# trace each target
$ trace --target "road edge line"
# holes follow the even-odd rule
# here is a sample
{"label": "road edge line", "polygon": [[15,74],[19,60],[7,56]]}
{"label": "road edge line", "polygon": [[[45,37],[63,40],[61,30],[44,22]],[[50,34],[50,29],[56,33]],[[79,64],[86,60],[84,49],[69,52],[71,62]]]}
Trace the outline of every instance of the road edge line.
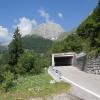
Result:
{"label": "road edge line", "polygon": [[97,94],[88,89],[87,89],[82,86],[81,86],[74,82],[63,76],[61,76],[64,81],[65,79],[65,81],[70,83],[74,85],[87,92],[97,97],[98,98],[100,98],[100,95]]}

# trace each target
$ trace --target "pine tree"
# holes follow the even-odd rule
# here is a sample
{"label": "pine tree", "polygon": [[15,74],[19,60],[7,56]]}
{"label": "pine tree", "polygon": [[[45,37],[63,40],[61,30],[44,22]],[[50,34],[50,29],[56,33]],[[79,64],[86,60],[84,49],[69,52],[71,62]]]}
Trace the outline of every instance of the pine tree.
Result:
{"label": "pine tree", "polygon": [[17,65],[18,59],[20,56],[20,54],[24,53],[23,52],[22,40],[21,35],[19,32],[18,26],[13,36],[13,40],[12,41],[9,45],[9,59],[8,63],[11,67],[11,71],[15,71],[14,65],[15,67],[16,63]]}
{"label": "pine tree", "polygon": [[98,0],[98,3],[95,9],[94,8],[93,17],[94,19],[97,23],[100,22],[100,0]]}

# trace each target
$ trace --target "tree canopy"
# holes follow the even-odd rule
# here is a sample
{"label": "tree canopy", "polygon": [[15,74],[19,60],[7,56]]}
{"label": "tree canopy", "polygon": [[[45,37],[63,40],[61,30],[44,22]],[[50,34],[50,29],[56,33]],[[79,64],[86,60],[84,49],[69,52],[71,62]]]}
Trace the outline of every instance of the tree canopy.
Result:
{"label": "tree canopy", "polygon": [[80,25],[77,29],[76,33],[83,39],[88,39],[90,43],[90,49],[91,47],[90,51],[94,50],[99,53],[100,51],[100,0],[99,0],[97,5],[95,9],[93,11]]}
{"label": "tree canopy", "polygon": [[11,67],[12,65],[12,71],[16,70],[14,69],[14,65],[16,65],[18,61],[18,59],[23,52],[22,40],[21,35],[18,28],[17,28],[13,36],[13,40],[12,41],[9,45],[9,50],[8,48],[9,55],[9,59],[8,63]]}

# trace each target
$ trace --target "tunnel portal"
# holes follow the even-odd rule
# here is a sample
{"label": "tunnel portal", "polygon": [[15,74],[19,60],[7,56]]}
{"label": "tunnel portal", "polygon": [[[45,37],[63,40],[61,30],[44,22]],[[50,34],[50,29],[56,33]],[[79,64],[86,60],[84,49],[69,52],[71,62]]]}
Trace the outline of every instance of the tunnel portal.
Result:
{"label": "tunnel portal", "polygon": [[72,58],[74,57],[70,56],[66,56],[68,57],[54,57],[55,66],[72,66]]}

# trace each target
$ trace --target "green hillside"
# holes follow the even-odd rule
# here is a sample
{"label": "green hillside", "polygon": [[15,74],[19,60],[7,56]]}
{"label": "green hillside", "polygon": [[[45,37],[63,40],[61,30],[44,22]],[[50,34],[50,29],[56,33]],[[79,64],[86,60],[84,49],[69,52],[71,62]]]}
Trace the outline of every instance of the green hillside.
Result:
{"label": "green hillside", "polygon": [[77,33],[84,41],[84,43],[85,41],[87,45],[87,43],[91,44],[86,47],[90,48],[90,51],[93,51],[100,52],[100,0],[99,0],[97,6],[96,7],[90,15],[81,23],[77,29]]}
{"label": "green hillside", "polygon": [[71,31],[62,33],[58,38],[57,40],[60,41],[66,39],[68,36],[69,35],[76,32],[76,28],[72,29]]}
{"label": "green hillside", "polygon": [[59,41],[54,44],[49,52],[51,53],[54,52],[68,52],[72,51],[77,52],[84,52],[89,53],[93,55],[98,55],[100,52],[100,0],[99,1],[96,7],[93,11],[79,26],[78,28],[77,26],[77,29],[73,31],[64,33],[60,36],[60,40],[62,41]]}
{"label": "green hillside", "polygon": [[31,36],[27,35],[29,36],[25,36],[23,39],[23,44],[25,49],[34,49],[36,52],[41,53],[45,53],[51,46],[53,42],[51,40],[42,38],[42,37],[34,35]]}
{"label": "green hillside", "polygon": [[0,53],[6,52],[7,50],[7,46],[0,45]]}

